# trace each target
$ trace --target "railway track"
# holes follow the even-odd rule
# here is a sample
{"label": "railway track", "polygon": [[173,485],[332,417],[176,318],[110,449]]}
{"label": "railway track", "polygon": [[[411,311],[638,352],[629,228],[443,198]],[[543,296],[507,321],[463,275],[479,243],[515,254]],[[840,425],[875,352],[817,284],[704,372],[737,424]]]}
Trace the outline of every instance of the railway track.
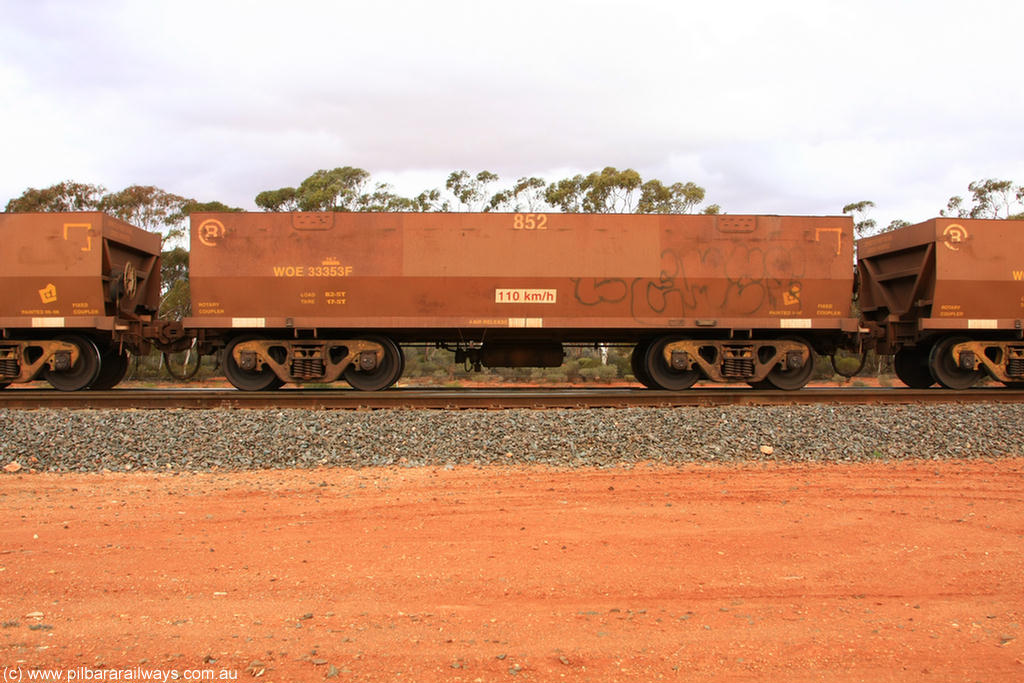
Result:
{"label": "railway track", "polygon": [[268,409],[450,409],[670,407],[729,405],[871,404],[998,403],[1024,403],[1024,391],[1001,388],[985,388],[957,391],[937,389],[877,388],[811,388],[793,392],[755,390],[747,388],[715,388],[673,392],[623,388],[605,389],[395,389],[381,392],[326,389],[286,389],[270,392],[243,392],[232,389],[123,389],[73,393],[39,389],[14,389],[0,392],[0,409],[70,408],[75,409]]}

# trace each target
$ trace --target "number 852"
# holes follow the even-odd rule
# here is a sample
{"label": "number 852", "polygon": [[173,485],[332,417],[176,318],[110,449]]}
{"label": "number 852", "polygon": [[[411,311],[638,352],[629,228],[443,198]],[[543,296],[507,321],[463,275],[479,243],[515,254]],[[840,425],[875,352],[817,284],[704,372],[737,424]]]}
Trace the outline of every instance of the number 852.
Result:
{"label": "number 852", "polygon": [[537,214],[529,213],[523,214],[519,213],[514,215],[513,226],[515,230],[547,230],[547,214]]}

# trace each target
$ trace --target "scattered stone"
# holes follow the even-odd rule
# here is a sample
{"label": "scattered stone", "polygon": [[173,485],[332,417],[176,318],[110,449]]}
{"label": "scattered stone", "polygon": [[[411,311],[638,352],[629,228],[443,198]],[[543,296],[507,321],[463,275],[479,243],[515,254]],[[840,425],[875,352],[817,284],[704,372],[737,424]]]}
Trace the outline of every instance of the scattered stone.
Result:
{"label": "scattered stone", "polygon": [[3,467],[4,471],[10,473],[15,473],[21,470],[22,466],[16,461],[12,461]]}
{"label": "scattered stone", "polygon": [[690,462],[741,462],[750,460],[844,462],[931,458],[936,459],[988,458],[1024,454],[1024,403],[882,405],[818,405],[532,410],[528,409],[443,411],[396,409],[367,411],[183,409],[129,411],[84,409],[0,410],[5,454],[15,465],[37,456],[37,471],[78,472],[131,471],[208,471],[334,467],[433,467],[523,464],[568,467],[630,467],[645,461],[673,466]]}

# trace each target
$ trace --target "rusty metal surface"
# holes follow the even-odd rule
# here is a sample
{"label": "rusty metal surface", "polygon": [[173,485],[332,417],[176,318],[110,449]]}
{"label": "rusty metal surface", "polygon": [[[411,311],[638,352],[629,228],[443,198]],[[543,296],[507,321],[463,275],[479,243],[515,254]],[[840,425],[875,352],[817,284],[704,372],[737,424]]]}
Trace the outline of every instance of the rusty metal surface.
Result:
{"label": "rusty metal surface", "polygon": [[[50,334],[60,328],[86,328],[113,331],[117,320],[136,318],[137,307],[157,311],[160,292],[159,256],[161,245],[160,237],[98,212],[0,214],[0,234],[5,242],[0,254],[0,328],[7,330],[41,330]],[[112,297],[112,287],[117,289],[118,297]]]}
{"label": "rusty metal surface", "polygon": [[[256,365],[263,362],[272,369],[279,378],[288,379],[294,375],[303,376],[303,371],[294,367],[301,364],[317,367],[308,373],[309,377],[321,382],[333,382],[340,379],[343,371],[351,364],[365,358],[368,353],[373,362],[366,369],[371,369],[383,361],[385,351],[381,344],[369,341],[353,339],[332,340],[332,348],[311,347],[306,353],[297,342],[294,348],[280,348],[282,361],[275,360],[273,349],[281,346],[277,341],[259,340],[244,341],[231,346],[230,351],[234,362],[241,368],[248,370],[263,370]],[[336,349],[340,352],[336,354],[330,352]]]}
{"label": "rusty metal surface", "polygon": [[194,315],[185,324],[194,328],[291,329],[345,328],[406,329],[405,339],[435,340],[429,329],[514,331],[675,329],[708,331],[736,329],[857,329],[849,311],[852,288],[852,220],[848,217],[624,215],[558,214],[328,213],[322,214],[210,213],[192,215],[191,283]]}
{"label": "rusty metal surface", "polygon": [[51,359],[57,360],[55,367],[62,369],[69,368],[78,362],[82,351],[77,345],[63,341],[0,341],[0,382],[27,382],[37,375]]}
{"label": "rusty metal surface", "polygon": [[1019,330],[1024,313],[1024,221],[939,218],[858,241],[858,265],[861,281],[860,305],[869,320],[912,323],[920,330]]}
{"label": "rusty metal surface", "polygon": [[[665,365],[679,370],[699,368],[705,377],[713,381],[725,382],[734,381],[739,378],[751,381],[761,381],[781,362],[788,364],[794,355],[798,360],[797,366],[801,367],[807,363],[814,363],[811,351],[804,343],[790,340],[775,340],[763,343],[710,342],[699,340],[686,340],[667,343],[662,350]],[[713,362],[709,362],[706,357],[708,348],[714,348]],[[676,360],[680,354],[682,365]],[[723,374],[731,370],[730,375]]]}
{"label": "rusty metal surface", "polygon": [[393,389],[382,392],[362,392],[351,390],[282,390],[271,392],[245,392],[217,389],[186,389],[164,390],[129,389],[71,394],[47,390],[25,389],[0,391],[0,409],[70,408],[75,409],[267,409],[457,409],[677,407],[731,405],[864,404],[970,403],[975,402],[1024,403],[1024,391],[988,388],[961,391],[882,388],[811,388],[796,392],[727,388],[714,388],[674,392],[633,389],[457,389]]}
{"label": "rusty metal surface", "polygon": [[950,345],[954,363],[958,367],[969,371],[983,370],[991,377],[1004,383],[1024,383],[1024,343],[981,341],[969,341]]}

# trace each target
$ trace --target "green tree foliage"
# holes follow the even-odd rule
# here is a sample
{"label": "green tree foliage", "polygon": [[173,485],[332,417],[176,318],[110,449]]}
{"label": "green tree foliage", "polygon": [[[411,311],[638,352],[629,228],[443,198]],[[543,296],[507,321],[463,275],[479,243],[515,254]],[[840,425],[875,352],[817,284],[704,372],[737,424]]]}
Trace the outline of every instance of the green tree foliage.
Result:
{"label": "green tree foliage", "polygon": [[138,227],[163,234],[166,240],[180,237],[185,233],[184,222],[191,213],[197,211],[241,211],[219,202],[202,202],[171,193],[154,186],[132,185],[116,192],[107,192],[102,186],[66,181],[43,189],[28,188],[21,196],[9,201],[6,207],[6,212],[25,212],[102,211]]}
{"label": "green tree foliage", "polygon": [[363,193],[363,188],[370,176],[369,172],[362,169],[346,166],[328,170],[318,170],[302,182],[296,192],[296,201],[299,209],[303,211],[358,211],[360,197]]}
{"label": "green tree foliage", "polygon": [[566,213],[577,213],[582,211],[585,179],[582,175],[577,175],[571,178],[562,179],[549,184],[545,192],[545,200],[551,205]]}
{"label": "green tree foliage", "polygon": [[466,211],[474,211],[482,207],[485,211],[490,209],[490,204],[484,204],[487,198],[487,187],[499,179],[498,175],[486,170],[481,171],[474,176],[463,170],[450,173],[445,186],[456,198]]}
{"label": "green tree foliage", "polygon": [[547,185],[543,179],[536,177],[520,177],[512,187],[498,192],[491,197],[487,211],[536,212],[542,210],[545,204],[544,195]]}
{"label": "green tree foliage", "polygon": [[412,211],[421,212],[445,211],[449,210],[447,202],[442,202],[440,190],[435,189],[430,190],[426,190],[416,197],[412,199]]}
{"label": "green tree foliage", "polygon": [[357,204],[359,211],[372,212],[397,212],[412,211],[415,200],[403,197],[393,192],[393,188],[388,183],[378,183],[373,192],[360,195]]}
{"label": "green tree foliage", "polygon": [[175,247],[163,252],[161,256],[161,299],[159,309],[159,317],[175,320],[180,320],[191,315],[189,283],[189,252],[181,247]]}
{"label": "green tree foliage", "polygon": [[195,200],[187,200],[182,206],[182,215],[186,217],[193,213],[206,212],[244,212],[243,208],[231,207],[219,201],[203,202],[199,202]]}
{"label": "green tree foliage", "polygon": [[612,213],[631,212],[634,208],[636,192],[641,188],[642,180],[638,172],[632,169],[619,170],[609,166],[600,171],[593,172],[586,176],[579,175],[550,183],[544,195],[548,203],[568,213],[580,212],[589,213]]}
{"label": "green tree foliage", "polygon": [[643,183],[638,172],[632,169],[626,169],[621,171],[609,166],[598,172],[594,172],[587,176],[583,185],[583,197],[582,206],[585,213],[626,213],[634,211],[635,195]]}
{"label": "green tree foliage", "polygon": [[447,210],[448,204],[442,201],[439,190],[427,190],[412,198],[400,197],[388,183],[376,183],[371,190],[366,190],[371,174],[363,169],[346,166],[328,170],[320,169],[302,181],[298,188],[290,187],[262,191],[255,196],[255,204],[266,211],[358,211],[377,212],[430,211]]}
{"label": "green tree foliage", "polygon": [[894,219],[884,228],[876,231],[877,223],[874,219],[867,218],[867,212],[876,206],[874,202],[866,200],[845,205],[842,210],[844,214],[853,214],[855,218],[859,216],[861,220],[855,220],[854,228],[856,237],[865,237],[874,234],[879,234],[892,231],[903,227],[910,226],[910,222],[900,219]]}
{"label": "green tree foliage", "polygon": [[987,179],[969,183],[968,189],[971,194],[971,206],[966,206],[962,196],[952,196],[948,202],[945,210],[940,211],[940,215],[960,218],[1015,219],[1020,220],[1024,219],[1024,186],[1015,184],[1008,180]]}
{"label": "green tree foliage", "polygon": [[68,180],[43,189],[29,188],[20,196],[9,201],[4,210],[9,213],[90,211],[98,209],[105,192],[104,186],[73,182]]}
{"label": "green tree foliage", "polygon": [[544,192],[547,185],[544,180],[538,177],[521,177],[516,182],[511,190],[511,197],[513,201],[512,211],[523,211],[536,212],[544,207]]}
{"label": "green tree foliage", "polygon": [[867,212],[871,209],[875,207],[875,203],[867,200],[851,203],[845,205],[841,211],[845,214],[851,214],[855,217],[854,229],[856,237],[864,237],[869,235],[873,232],[877,225],[876,221],[867,217]]}
{"label": "green tree foliage", "polygon": [[[550,205],[568,213],[580,212],[591,213],[621,213],[626,212],[675,214],[692,213],[705,198],[706,190],[692,182],[674,184],[667,186],[659,180],[653,179],[644,182],[638,172],[632,169],[619,170],[613,167],[607,167],[600,171],[593,172],[586,176],[580,175],[552,182],[545,189],[544,198]],[[714,204],[706,207],[702,213],[711,214],[720,213],[721,207]]]}
{"label": "green tree foliage", "polygon": [[[427,190],[412,198],[400,196],[388,183],[376,183],[371,190],[365,190],[371,175],[365,170],[346,166],[329,171],[321,170],[308,177],[298,188],[287,187],[259,192],[255,199],[256,205],[268,211],[317,210],[387,212],[415,211],[419,212],[448,211],[453,203],[465,211],[489,211],[534,212],[554,210],[570,213],[622,213],[635,211],[641,213],[693,213],[705,197],[705,189],[691,182],[666,185],[655,179],[644,182],[639,173],[632,169],[619,170],[613,167],[548,183],[542,178],[525,176],[518,179],[509,187],[492,192],[491,188],[499,179],[498,174],[485,170],[472,174],[465,170],[453,171],[447,178],[445,186],[453,201],[445,200],[438,189]],[[704,206],[702,213],[715,214],[722,212],[719,204]]]}
{"label": "green tree foliage", "polygon": [[285,187],[275,190],[269,190],[261,192],[255,196],[255,204],[266,211],[278,212],[285,211],[294,211],[298,209],[297,192],[296,188],[292,187]]}
{"label": "green tree foliage", "polygon": [[173,239],[183,236],[185,231],[182,222],[187,215],[185,206],[196,201],[163,190],[154,186],[132,185],[120,191],[104,195],[99,204],[99,209],[128,223],[155,232],[166,232],[166,238]]}
{"label": "green tree foliage", "polygon": [[675,183],[667,187],[660,181],[655,178],[644,183],[641,187],[640,198],[637,205],[637,213],[675,214],[690,213],[705,199],[705,189],[691,182],[683,183]]}

